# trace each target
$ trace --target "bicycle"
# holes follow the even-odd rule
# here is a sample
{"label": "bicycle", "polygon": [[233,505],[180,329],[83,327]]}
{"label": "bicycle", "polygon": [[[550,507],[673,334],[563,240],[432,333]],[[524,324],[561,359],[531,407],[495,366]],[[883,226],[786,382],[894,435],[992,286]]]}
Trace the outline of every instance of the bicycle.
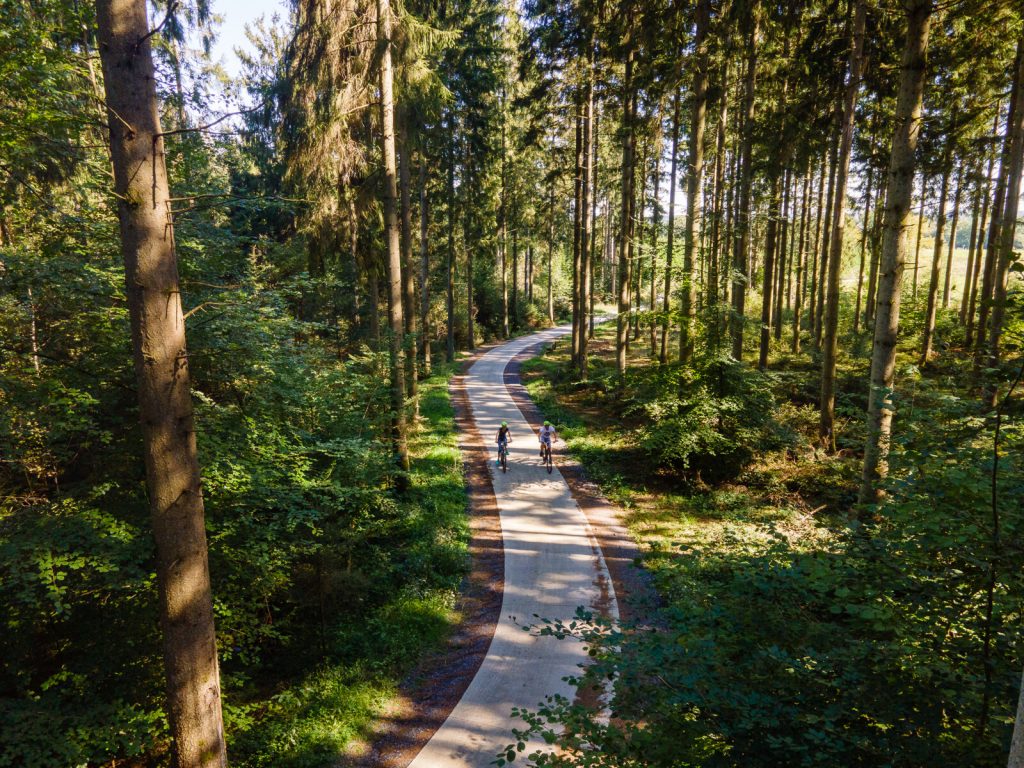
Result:
{"label": "bicycle", "polygon": [[550,443],[545,442],[541,442],[542,461],[549,474],[552,473],[553,469],[552,456]]}
{"label": "bicycle", "polygon": [[503,473],[507,472],[507,458],[508,450],[506,442],[498,442],[498,457],[499,463],[502,469]]}

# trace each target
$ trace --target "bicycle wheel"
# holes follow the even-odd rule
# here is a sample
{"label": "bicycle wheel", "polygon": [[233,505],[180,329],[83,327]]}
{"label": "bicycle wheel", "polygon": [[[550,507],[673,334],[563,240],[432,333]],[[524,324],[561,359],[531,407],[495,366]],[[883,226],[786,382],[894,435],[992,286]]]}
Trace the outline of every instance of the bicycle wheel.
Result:
{"label": "bicycle wheel", "polygon": [[552,474],[553,468],[551,450],[550,446],[545,446],[545,457],[544,462],[546,466],[548,474]]}
{"label": "bicycle wheel", "polygon": [[507,449],[503,449],[500,456],[502,469],[503,473],[507,472]]}

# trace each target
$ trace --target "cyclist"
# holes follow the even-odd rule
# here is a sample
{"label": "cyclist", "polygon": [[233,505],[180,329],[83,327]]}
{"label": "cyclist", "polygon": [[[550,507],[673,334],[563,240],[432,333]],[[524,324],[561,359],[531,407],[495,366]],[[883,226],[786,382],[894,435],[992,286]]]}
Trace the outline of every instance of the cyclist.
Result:
{"label": "cyclist", "polygon": [[550,454],[552,445],[552,441],[556,436],[556,431],[550,421],[545,421],[538,434],[538,437],[540,445],[540,454],[542,458],[544,455],[544,447],[546,446]]}
{"label": "cyclist", "polygon": [[507,454],[508,447],[508,443],[511,442],[511,434],[506,421],[502,421],[496,437],[496,442],[499,447],[499,454],[495,464],[500,465],[500,458],[502,447]]}

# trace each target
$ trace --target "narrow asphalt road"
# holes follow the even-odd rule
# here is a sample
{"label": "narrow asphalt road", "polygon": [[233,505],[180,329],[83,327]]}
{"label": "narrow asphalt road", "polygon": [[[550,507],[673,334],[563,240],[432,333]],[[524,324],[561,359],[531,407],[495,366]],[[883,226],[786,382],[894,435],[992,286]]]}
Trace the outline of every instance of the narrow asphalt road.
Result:
{"label": "narrow asphalt road", "polygon": [[[509,342],[488,352],[470,368],[465,384],[477,430],[492,449],[490,464],[502,529],[505,567],[501,615],[485,659],[458,704],[411,764],[411,768],[487,768],[500,750],[514,740],[510,729],[524,725],[510,716],[514,707],[536,708],[548,695],[559,694],[572,699],[576,692],[562,679],[576,673],[586,657],[581,643],[537,636],[522,629],[523,624],[537,623],[536,615],[549,619],[572,619],[578,606],[599,608],[615,619],[618,614],[614,590],[596,539],[557,467],[549,475],[540,460],[537,437],[507,390],[503,380],[505,368],[518,353],[539,342],[550,341],[571,331],[566,325]],[[508,422],[512,437],[507,474],[495,466],[496,450],[494,439],[502,419]]]}

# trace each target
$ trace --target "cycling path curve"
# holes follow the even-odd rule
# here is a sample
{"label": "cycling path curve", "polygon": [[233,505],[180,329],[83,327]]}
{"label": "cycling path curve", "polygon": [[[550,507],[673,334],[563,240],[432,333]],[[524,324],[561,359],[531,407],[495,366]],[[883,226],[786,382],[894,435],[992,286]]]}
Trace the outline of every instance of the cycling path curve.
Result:
{"label": "cycling path curve", "polygon": [[[548,695],[559,694],[572,699],[576,692],[563,678],[577,674],[586,657],[582,643],[524,632],[523,625],[537,623],[537,618],[570,620],[580,605],[618,619],[618,604],[599,539],[557,466],[549,475],[541,461],[534,429],[523,413],[506,384],[506,368],[524,354],[571,331],[564,325],[494,347],[475,362],[463,382],[477,431],[489,449],[493,489],[499,513],[504,554],[504,576],[501,608],[491,643],[475,676],[450,714],[410,764],[410,768],[487,768],[500,749],[514,740],[510,729],[524,724],[510,716],[514,707],[535,709]],[[507,474],[495,465],[494,437],[502,420],[507,421],[512,435]]]}

